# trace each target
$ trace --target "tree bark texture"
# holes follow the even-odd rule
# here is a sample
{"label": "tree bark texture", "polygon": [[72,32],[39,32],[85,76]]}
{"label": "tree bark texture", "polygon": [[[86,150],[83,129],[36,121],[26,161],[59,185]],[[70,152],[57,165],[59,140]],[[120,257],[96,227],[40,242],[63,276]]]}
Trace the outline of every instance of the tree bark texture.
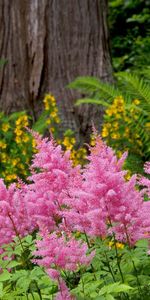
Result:
{"label": "tree bark texture", "polygon": [[83,137],[89,130],[92,121],[97,124],[100,123],[101,113],[98,107],[86,105],[76,108],[74,104],[78,94],[74,91],[67,89],[66,86],[78,76],[96,76],[102,78],[107,81],[111,80],[112,72],[109,50],[108,35],[108,31],[106,18],[107,12],[107,0],[0,0],[0,59],[3,58],[7,59],[7,64],[0,68],[0,109],[8,113],[25,109],[31,113],[35,119],[42,110],[42,99],[45,92],[51,92],[57,100],[61,118],[63,122],[62,129],[70,128],[74,130],[78,136]]}

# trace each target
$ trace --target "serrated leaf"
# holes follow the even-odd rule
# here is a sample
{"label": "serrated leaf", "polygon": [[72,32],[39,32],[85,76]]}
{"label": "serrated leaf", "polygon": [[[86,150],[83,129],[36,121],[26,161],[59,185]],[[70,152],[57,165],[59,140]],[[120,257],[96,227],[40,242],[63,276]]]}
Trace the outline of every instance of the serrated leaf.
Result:
{"label": "serrated leaf", "polygon": [[106,286],[102,287],[101,291],[100,289],[99,295],[109,294],[114,293],[126,292],[130,289],[131,289],[133,288],[127,285],[119,283],[121,282],[115,282],[117,283],[110,284]]}
{"label": "serrated leaf", "polygon": [[3,273],[0,274],[0,282],[6,281],[10,279],[11,278],[11,274],[6,270],[4,270]]}

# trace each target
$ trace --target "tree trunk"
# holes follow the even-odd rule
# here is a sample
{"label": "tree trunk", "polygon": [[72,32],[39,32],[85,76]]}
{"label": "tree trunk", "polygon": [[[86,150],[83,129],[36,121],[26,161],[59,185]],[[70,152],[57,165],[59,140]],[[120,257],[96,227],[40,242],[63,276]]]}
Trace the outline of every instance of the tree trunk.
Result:
{"label": "tree trunk", "polygon": [[77,108],[74,107],[74,102],[77,96],[77,93],[66,88],[67,84],[73,80],[78,76],[87,75],[100,77],[107,81],[111,79],[112,71],[109,50],[107,22],[106,23],[107,11],[107,0],[4,0],[0,0],[0,58],[5,58],[8,62],[0,70],[0,109],[8,113],[15,111],[27,109],[36,119],[42,108],[42,99],[45,92],[50,92],[56,97],[60,112],[60,116],[63,122],[62,129],[70,128],[74,130],[78,136],[82,137],[87,134],[91,126],[91,122],[100,123],[101,114],[99,108],[87,105]]}

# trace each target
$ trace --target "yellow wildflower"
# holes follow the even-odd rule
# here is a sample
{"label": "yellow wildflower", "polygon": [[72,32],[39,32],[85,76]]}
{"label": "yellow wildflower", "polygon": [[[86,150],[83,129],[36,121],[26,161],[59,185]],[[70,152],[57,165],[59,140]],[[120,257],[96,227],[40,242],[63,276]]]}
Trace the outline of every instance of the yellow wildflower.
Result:
{"label": "yellow wildflower", "polygon": [[123,249],[124,248],[124,244],[117,242],[116,241],[116,245],[117,249]]}
{"label": "yellow wildflower", "polygon": [[24,132],[17,127],[14,131],[17,136],[21,136],[23,133]]}
{"label": "yellow wildflower", "polygon": [[104,138],[108,136],[109,135],[109,131],[108,130],[105,126],[104,124],[104,128],[103,126],[101,136]]}
{"label": "yellow wildflower", "polygon": [[17,175],[15,174],[8,174],[10,175],[6,175],[5,180],[7,181],[11,181],[17,179]]}
{"label": "yellow wildflower", "polygon": [[115,130],[118,130],[119,128],[119,124],[116,120],[114,123],[113,121],[113,126]]}
{"label": "yellow wildflower", "polygon": [[46,121],[46,124],[49,125],[51,124],[51,119],[49,117]]}
{"label": "yellow wildflower", "polygon": [[29,125],[28,119],[28,116],[26,115],[22,115],[24,116],[20,116],[16,121],[16,126],[18,126],[21,127],[19,126],[24,127]]}
{"label": "yellow wildflower", "polygon": [[145,124],[146,128],[150,128],[150,122],[148,122]]}
{"label": "yellow wildflower", "polygon": [[117,133],[112,133],[111,135],[112,139],[119,139],[120,138],[120,134],[116,132]]}
{"label": "yellow wildflower", "polygon": [[60,118],[57,116],[56,116],[54,121],[58,124],[61,122]]}
{"label": "yellow wildflower", "polygon": [[23,138],[23,142],[26,143],[29,141],[29,136],[28,135],[24,135]]}
{"label": "yellow wildflower", "polygon": [[3,123],[2,126],[2,130],[3,132],[7,132],[10,127],[9,123]]}
{"label": "yellow wildflower", "polygon": [[22,138],[21,138],[17,136],[15,139],[15,140],[17,144],[22,143]]}
{"label": "yellow wildflower", "polygon": [[140,104],[140,100],[138,99],[134,99],[133,102],[135,105],[139,105]]}
{"label": "yellow wildflower", "polygon": [[51,106],[54,107],[56,106],[56,101],[54,97],[50,94],[46,94],[43,101],[45,108],[45,110],[49,110]]}
{"label": "yellow wildflower", "polygon": [[119,242],[110,241],[108,244],[109,248],[112,249],[110,248],[115,248],[116,247],[118,249],[122,250],[124,248],[124,244],[123,244]]}
{"label": "yellow wildflower", "polygon": [[35,139],[32,139],[32,147],[35,148],[36,148],[36,146],[37,144]]}
{"label": "yellow wildflower", "polygon": [[71,150],[76,142],[76,141],[74,137],[70,137],[66,136],[63,141],[62,143],[66,148],[67,150]]}
{"label": "yellow wildflower", "polygon": [[127,181],[130,180],[130,179],[132,175],[130,170],[128,170],[126,175],[124,176]]}
{"label": "yellow wildflower", "polygon": [[8,162],[7,161],[7,154],[5,153],[1,153],[1,161],[4,163]]}
{"label": "yellow wildflower", "polygon": [[0,148],[2,149],[6,149],[7,145],[5,142],[1,141],[0,142]]}
{"label": "yellow wildflower", "polygon": [[17,165],[18,161],[18,159],[13,159],[12,161],[12,165],[15,166]]}

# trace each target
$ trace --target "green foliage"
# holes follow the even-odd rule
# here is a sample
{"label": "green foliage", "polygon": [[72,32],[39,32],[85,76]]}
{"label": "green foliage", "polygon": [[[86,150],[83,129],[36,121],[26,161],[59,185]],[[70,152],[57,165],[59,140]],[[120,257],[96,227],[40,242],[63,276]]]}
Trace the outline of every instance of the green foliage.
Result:
{"label": "green foliage", "polygon": [[29,235],[21,240],[15,239],[14,243],[8,245],[4,245],[5,252],[0,256],[0,264],[2,269],[2,273],[0,275],[0,299],[4,300],[11,299],[9,300],[30,299],[34,299],[38,300],[43,299],[47,299],[45,300],[52,299],[49,295],[53,295],[58,291],[57,284],[53,283],[43,270],[43,269],[37,266],[31,262],[32,256],[32,252],[35,248],[34,245],[34,241],[33,236]]}
{"label": "green foliage", "polygon": [[122,0],[109,0],[109,22],[111,41],[111,48],[113,61],[113,65],[116,71],[121,71],[127,69],[141,70],[144,66],[148,66],[150,62],[149,59],[150,39],[149,35],[150,21],[150,2],[146,0],[130,0],[126,1]]}
{"label": "green foliage", "polygon": [[[129,248],[128,245],[121,244],[114,239],[106,238],[106,236],[102,241],[99,237],[89,242],[91,249],[95,249],[96,253],[91,266],[89,266],[87,270],[83,267],[75,272],[62,272],[62,276],[71,290],[71,293],[76,296],[76,300],[96,300],[100,299],[107,300],[111,299],[122,300],[147,300],[150,294],[150,258],[147,254],[148,245],[148,241],[144,240],[138,241],[134,248]],[[3,248],[6,251],[0,255],[0,263],[1,267],[0,280],[0,299],[5,300],[9,299],[11,300],[34,299],[39,300],[44,299],[48,300],[53,298],[56,294],[58,290],[56,282],[52,281],[42,268],[32,263],[33,256],[32,253],[35,249],[35,244],[36,233],[29,235],[21,239],[15,238],[14,242],[8,245],[4,245]]]}

